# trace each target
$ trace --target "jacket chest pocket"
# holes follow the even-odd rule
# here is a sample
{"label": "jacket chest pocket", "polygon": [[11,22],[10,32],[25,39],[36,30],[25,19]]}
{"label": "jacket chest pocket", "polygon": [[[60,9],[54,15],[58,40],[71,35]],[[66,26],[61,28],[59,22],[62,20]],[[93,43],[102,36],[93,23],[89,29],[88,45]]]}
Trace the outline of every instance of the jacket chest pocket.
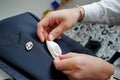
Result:
{"label": "jacket chest pocket", "polygon": [[10,34],[4,33],[6,34],[2,33],[4,34],[0,34],[0,45],[13,45],[18,44],[19,40],[19,34],[15,34],[9,33]]}

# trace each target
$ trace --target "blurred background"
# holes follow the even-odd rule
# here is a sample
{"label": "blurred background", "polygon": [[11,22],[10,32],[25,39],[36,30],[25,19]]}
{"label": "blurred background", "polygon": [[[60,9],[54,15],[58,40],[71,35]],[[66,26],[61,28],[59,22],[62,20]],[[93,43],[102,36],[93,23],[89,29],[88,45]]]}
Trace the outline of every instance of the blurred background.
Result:
{"label": "blurred background", "polygon": [[[31,12],[37,15],[37,16],[41,17],[45,10],[46,11],[47,9],[51,9],[51,10],[53,9],[51,5],[51,3],[55,1],[55,0],[5,0],[0,0],[0,20],[5,18],[11,16],[26,12]],[[81,5],[90,3],[95,1],[99,1],[97,0],[56,0],[58,2],[59,4],[63,1],[70,1],[69,4],[65,5],[64,8],[73,7],[75,7],[76,3],[77,4]]]}

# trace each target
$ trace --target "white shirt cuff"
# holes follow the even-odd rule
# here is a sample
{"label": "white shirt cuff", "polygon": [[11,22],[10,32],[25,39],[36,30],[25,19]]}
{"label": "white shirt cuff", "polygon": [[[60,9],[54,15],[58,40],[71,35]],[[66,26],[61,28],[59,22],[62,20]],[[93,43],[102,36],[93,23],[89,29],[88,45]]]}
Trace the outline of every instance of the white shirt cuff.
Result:
{"label": "white shirt cuff", "polygon": [[82,22],[85,22],[92,23],[90,22],[95,23],[97,22],[98,23],[104,23],[105,21],[105,17],[106,17],[104,13],[104,11],[101,6],[98,6],[100,5],[96,2],[94,3],[82,6],[85,12],[84,18]]}

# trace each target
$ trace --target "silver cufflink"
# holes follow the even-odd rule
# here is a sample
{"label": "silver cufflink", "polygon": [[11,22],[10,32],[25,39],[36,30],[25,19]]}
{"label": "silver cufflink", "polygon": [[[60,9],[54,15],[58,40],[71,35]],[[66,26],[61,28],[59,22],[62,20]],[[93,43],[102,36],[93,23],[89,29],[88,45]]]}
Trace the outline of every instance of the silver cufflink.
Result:
{"label": "silver cufflink", "polygon": [[28,51],[32,49],[33,47],[33,43],[30,41],[28,41],[25,46],[26,47],[26,51],[27,49]]}

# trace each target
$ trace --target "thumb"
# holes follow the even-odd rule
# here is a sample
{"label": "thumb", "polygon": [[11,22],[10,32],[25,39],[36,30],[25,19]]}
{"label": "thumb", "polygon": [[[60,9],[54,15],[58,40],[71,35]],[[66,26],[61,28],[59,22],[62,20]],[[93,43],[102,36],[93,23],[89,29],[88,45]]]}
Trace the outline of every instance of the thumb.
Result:
{"label": "thumb", "polygon": [[78,54],[72,53],[67,53],[69,54],[61,55],[59,56],[54,59],[54,64],[56,69],[62,71],[66,71],[67,70],[68,71],[72,69],[73,69],[74,62],[72,57]]}
{"label": "thumb", "polygon": [[59,37],[64,31],[68,29],[68,27],[66,23],[65,22],[61,22],[59,25],[50,32],[48,38],[49,40],[53,40]]}
{"label": "thumb", "polygon": [[76,53],[71,52],[67,53],[63,55],[58,56],[60,60],[71,58],[75,56],[79,56],[78,55],[77,53]]}

